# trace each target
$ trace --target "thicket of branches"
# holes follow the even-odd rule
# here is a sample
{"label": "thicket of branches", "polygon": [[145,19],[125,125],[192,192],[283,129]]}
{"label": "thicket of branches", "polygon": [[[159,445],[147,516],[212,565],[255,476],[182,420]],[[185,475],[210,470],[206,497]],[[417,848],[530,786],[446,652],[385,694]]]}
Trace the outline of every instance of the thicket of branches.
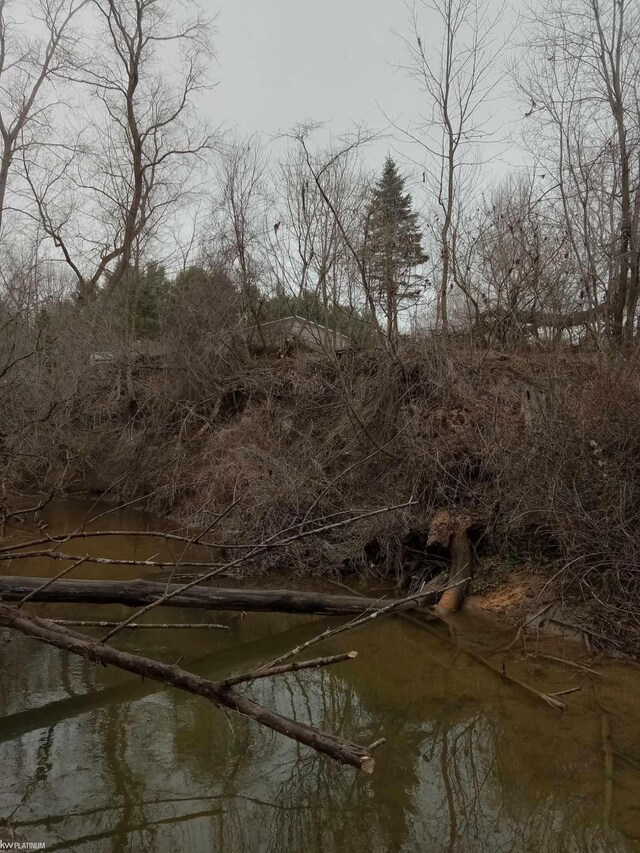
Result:
{"label": "thicket of branches", "polygon": [[[372,170],[366,152],[373,135],[362,129],[321,146],[321,128],[298,125],[276,141],[228,136],[200,120],[200,100],[210,81],[211,27],[194,5],[163,0],[18,0],[0,4],[0,460],[3,489],[111,490],[202,522],[234,505],[226,521],[229,535],[262,541],[276,531],[374,503],[418,499],[412,511],[288,551],[287,562],[308,567],[407,568],[407,553],[422,549],[429,516],[438,507],[462,509],[473,517],[479,546],[531,559],[563,560],[554,582],[608,593],[603,599],[634,614],[640,547],[640,449],[637,357],[640,281],[640,10],[632,0],[550,0],[516,29],[518,62],[497,40],[480,1],[452,0],[418,3],[406,30],[404,67],[425,98],[422,118],[394,132],[416,146],[398,166],[397,204],[380,214],[380,170]],[[490,172],[497,139],[491,128],[491,105],[510,90],[530,150],[527,166],[496,181]],[[294,314],[321,329],[314,352],[279,352],[267,330],[269,321]],[[403,218],[411,217],[411,258],[397,249]],[[339,354],[338,333],[352,345]]]}

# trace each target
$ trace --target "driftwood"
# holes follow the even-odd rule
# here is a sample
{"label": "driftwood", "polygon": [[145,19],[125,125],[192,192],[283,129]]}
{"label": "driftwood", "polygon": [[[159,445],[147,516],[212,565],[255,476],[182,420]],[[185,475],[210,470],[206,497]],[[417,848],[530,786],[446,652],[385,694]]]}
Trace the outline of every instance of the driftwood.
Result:
{"label": "driftwood", "polygon": [[[60,580],[47,586],[47,579],[12,576],[0,577],[0,599],[7,601],[22,601],[28,594],[33,602],[120,604],[132,607],[141,607],[161,600],[162,606],[203,609],[239,611],[262,611],[330,615],[354,615],[383,609],[389,604],[388,600],[287,590],[267,590],[196,587],[174,594],[181,587],[171,584],[163,584],[140,580],[124,581]],[[408,608],[437,602],[440,592],[430,592],[416,597],[402,606]]]}
{"label": "driftwood", "polygon": [[[17,630],[26,635],[55,647],[78,655],[92,662],[115,666],[126,671],[164,683],[203,697],[218,706],[226,708],[250,718],[267,727],[332,758],[340,763],[350,765],[366,772],[372,772],[374,764],[370,748],[362,747],[276,713],[243,696],[221,683],[211,681],[174,665],[164,663],[140,655],[118,650],[56,625],[48,620],[25,614],[20,610],[0,604],[0,626]],[[280,667],[278,673],[286,672],[288,668]],[[342,660],[350,659],[348,655],[340,656]],[[301,668],[299,664],[289,669]],[[311,665],[319,665],[314,660]]]}

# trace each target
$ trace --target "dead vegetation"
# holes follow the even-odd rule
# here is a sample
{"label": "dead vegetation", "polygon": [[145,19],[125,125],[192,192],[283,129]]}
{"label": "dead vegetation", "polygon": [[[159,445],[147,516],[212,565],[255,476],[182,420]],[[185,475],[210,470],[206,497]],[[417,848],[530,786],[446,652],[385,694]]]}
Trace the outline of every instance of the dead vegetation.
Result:
{"label": "dead vegetation", "polygon": [[[351,743],[261,708],[232,689],[254,679],[349,661],[355,654],[284,663],[314,643],[387,614],[428,602],[437,606],[410,618],[444,618],[461,607],[477,560],[539,575],[537,613],[588,638],[589,648],[640,651],[640,388],[637,375],[640,289],[640,196],[638,100],[640,20],[627,1],[545,3],[528,23],[513,81],[533,149],[529,165],[495,187],[471,165],[486,162],[484,143],[499,141],[482,113],[503,85],[491,70],[508,45],[494,41],[494,22],[464,0],[428,6],[441,21],[423,43],[420,2],[413,11],[404,69],[424,96],[419,120],[398,131],[422,151],[406,176],[390,156],[376,181],[361,153],[373,136],[364,126],[319,148],[312,120],[292,127],[278,155],[262,139],[225,136],[197,113],[200,94],[209,85],[212,27],[196,7],[175,10],[166,0],[41,0],[33,5],[41,30],[36,38],[0,6],[0,128],[4,142],[0,182],[0,431],[0,537],[27,517],[36,526],[28,553],[0,546],[0,567],[39,556],[63,565],[51,578],[2,578],[0,625],[67,651],[193,692],[355,767],[371,770],[373,747]],[[108,642],[159,605],[222,606],[355,616],[353,621],[326,631],[259,669],[215,683],[171,665],[114,649]],[[72,555],[63,546],[86,529],[61,537],[42,528],[41,509],[53,495],[94,493],[97,502],[151,508],[184,524],[182,556],[169,562]],[[204,584],[225,574],[355,574],[390,579],[409,592],[375,601],[272,591],[216,593]],[[103,620],[107,632],[98,643],[73,630],[102,620],[51,621],[22,611],[24,603],[117,601],[138,609],[124,620]],[[163,583],[78,580],[67,576],[85,564],[154,568]],[[565,692],[545,695],[469,650],[475,660],[560,711]],[[612,754],[608,718],[602,717],[607,779],[611,780]],[[15,491],[37,493],[23,512],[11,505]],[[209,546],[208,558],[191,562],[192,545]],[[530,625],[526,615],[509,649]]]}
{"label": "dead vegetation", "polygon": [[[30,452],[18,475],[22,486],[29,489],[64,476],[66,492],[108,491],[111,499],[130,500],[180,518],[202,530],[224,513],[217,538],[224,544],[263,543],[285,530],[292,534],[288,547],[266,550],[243,564],[243,571],[343,572],[392,577],[409,588],[428,580],[448,565],[450,543],[430,535],[433,515],[442,509],[466,521],[477,561],[491,557],[515,570],[526,564],[544,575],[543,595],[582,601],[605,634],[635,628],[638,611],[637,575],[640,562],[640,390],[633,362],[603,362],[595,355],[446,351],[429,339],[406,342],[394,357],[382,350],[350,351],[333,360],[309,353],[283,359],[255,358],[228,338],[207,395],[187,396],[203,384],[196,362],[188,375],[177,369],[133,370],[128,394],[114,394],[118,368],[94,369],[80,383],[86,392],[57,407],[30,437]],[[322,536],[294,537],[314,525],[346,519],[372,507],[404,503],[412,497],[413,506],[330,529]],[[131,413],[131,390],[137,405]],[[56,460],[47,450],[57,447]]]}

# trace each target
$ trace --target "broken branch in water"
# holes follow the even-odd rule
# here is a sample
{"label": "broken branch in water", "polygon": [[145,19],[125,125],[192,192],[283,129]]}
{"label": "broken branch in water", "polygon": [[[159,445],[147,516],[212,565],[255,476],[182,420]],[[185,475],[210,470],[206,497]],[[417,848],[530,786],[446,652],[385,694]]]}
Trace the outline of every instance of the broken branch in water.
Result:
{"label": "broken branch in water", "polygon": [[[555,697],[538,691],[525,682],[512,676],[506,672],[506,667],[500,669],[485,658],[475,652],[460,645],[456,641],[436,630],[430,622],[434,622],[433,615],[416,610],[409,612],[404,610],[399,613],[400,617],[413,623],[428,631],[436,637],[453,646],[457,651],[465,654],[475,661],[490,669],[504,680],[508,681],[555,708],[561,711],[566,709],[566,705]],[[355,592],[351,587],[342,583],[336,584],[350,591]]]}
{"label": "broken branch in water", "polygon": [[168,664],[136,654],[115,649],[71,631],[47,620],[26,614],[0,603],[0,626],[17,630],[26,635],[58,648],[78,655],[90,661],[114,666],[141,676],[153,679],[203,697],[217,705],[248,717],[263,725],[338,761],[369,773],[373,771],[374,761],[370,749],[336,737],[306,724],[298,722],[265,708],[222,684],[211,681],[174,665]]}
{"label": "broken branch in water", "polygon": [[615,647],[616,643],[614,638],[586,627],[586,626],[576,624],[559,618],[554,616],[549,618],[549,621],[562,627],[568,628],[576,633],[583,635],[587,635],[604,641]]}
{"label": "broken branch in water", "polygon": [[602,673],[579,661],[573,661],[562,657],[536,652],[535,657],[548,660],[578,669],[583,672],[600,677],[604,677]]}
{"label": "broken branch in water", "polygon": [[454,639],[434,630],[433,626],[424,623],[421,618],[422,614],[406,614],[406,618],[418,624],[455,648],[458,652],[462,652],[475,661],[490,669],[504,680],[519,687],[523,690],[559,711],[566,711],[566,704],[553,696],[537,690],[529,684],[507,672],[505,663],[500,667],[494,664],[486,658],[470,649],[460,645]]}
{"label": "broken branch in water", "polygon": [[58,580],[67,575],[76,568],[86,562],[86,558],[83,557],[75,561],[72,565],[67,567],[51,578],[45,581],[39,586],[26,594],[19,602],[18,607],[22,607],[27,602],[43,592]]}
{"label": "broken branch in water", "polygon": [[[231,630],[230,626],[216,623],[130,623],[126,628],[131,629],[208,629]],[[53,619],[50,620],[53,624],[65,627],[94,627],[109,628],[118,625],[119,621],[95,620],[73,620]]]}
{"label": "broken branch in water", "polygon": [[352,651],[331,656],[290,663],[279,666],[273,666],[265,669],[228,678],[221,682],[220,685],[226,688],[258,679],[314,668],[318,668],[338,663],[344,661],[354,659],[359,655],[356,651]]}
{"label": "broken branch in water", "polygon": [[[411,607],[415,607],[426,597],[433,595],[433,593],[417,593],[401,599],[396,599],[385,605],[383,599],[376,601],[374,609],[368,608],[363,608],[364,614],[356,617],[352,620],[339,626],[327,630],[294,648],[278,658],[259,668],[256,672],[260,672],[278,665],[311,646],[328,638],[353,629],[371,621],[381,616],[400,611]],[[440,594],[444,590],[439,590],[436,594]]]}

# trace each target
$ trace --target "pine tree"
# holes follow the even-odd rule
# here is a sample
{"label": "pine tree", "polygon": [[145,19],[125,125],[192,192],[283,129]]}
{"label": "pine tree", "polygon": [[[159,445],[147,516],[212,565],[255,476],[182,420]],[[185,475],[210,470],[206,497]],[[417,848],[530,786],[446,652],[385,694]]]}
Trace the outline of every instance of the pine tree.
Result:
{"label": "pine tree", "polygon": [[168,282],[164,267],[156,262],[150,262],[144,269],[132,278],[134,309],[134,327],[137,337],[155,339],[160,335],[162,320],[162,304],[168,290]]}
{"label": "pine tree", "polygon": [[422,289],[422,278],[415,269],[428,260],[421,244],[423,235],[418,226],[418,216],[412,209],[411,195],[405,192],[405,180],[399,172],[395,161],[389,156],[386,160],[381,178],[375,186],[369,212],[365,251],[367,260],[369,282],[387,321],[387,333],[390,338],[398,338],[398,314],[402,305],[417,299]]}

